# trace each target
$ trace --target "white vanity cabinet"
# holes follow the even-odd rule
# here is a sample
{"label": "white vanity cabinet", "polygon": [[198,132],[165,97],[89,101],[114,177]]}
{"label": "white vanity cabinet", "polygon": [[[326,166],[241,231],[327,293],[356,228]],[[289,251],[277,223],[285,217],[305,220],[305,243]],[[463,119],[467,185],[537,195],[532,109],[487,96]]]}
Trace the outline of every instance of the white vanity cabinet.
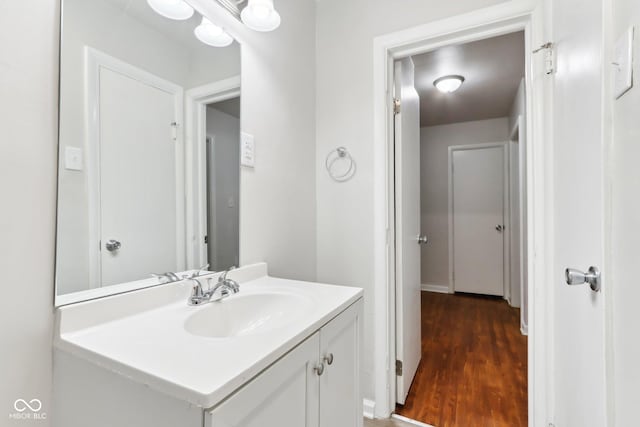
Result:
{"label": "white vanity cabinet", "polygon": [[261,263],[239,268],[233,273],[242,291],[222,301],[195,307],[186,304],[191,291],[190,284],[179,282],[58,308],[56,312],[56,335],[54,341],[52,427],[310,427],[363,427],[360,379],[363,312],[363,289],[268,277],[266,264]]}
{"label": "white vanity cabinet", "polygon": [[278,361],[215,408],[205,413],[205,427],[362,427],[362,400],[360,394],[360,353],[362,300],[359,300],[324,326]]}

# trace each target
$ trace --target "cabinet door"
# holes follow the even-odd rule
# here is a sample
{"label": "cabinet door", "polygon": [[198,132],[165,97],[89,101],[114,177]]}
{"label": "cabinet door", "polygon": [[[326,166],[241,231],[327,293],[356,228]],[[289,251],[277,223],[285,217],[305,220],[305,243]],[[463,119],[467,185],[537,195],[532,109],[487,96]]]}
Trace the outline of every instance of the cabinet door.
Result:
{"label": "cabinet door", "polygon": [[205,427],[319,427],[319,378],[314,369],[318,362],[319,333],[316,333],[286,355],[220,405],[205,414]]}
{"label": "cabinet door", "polygon": [[320,378],[320,427],[361,427],[363,422],[362,399],[360,392],[360,356],[362,300],[359,300],[320,330],[320,358],[324,366],[324,371]]}

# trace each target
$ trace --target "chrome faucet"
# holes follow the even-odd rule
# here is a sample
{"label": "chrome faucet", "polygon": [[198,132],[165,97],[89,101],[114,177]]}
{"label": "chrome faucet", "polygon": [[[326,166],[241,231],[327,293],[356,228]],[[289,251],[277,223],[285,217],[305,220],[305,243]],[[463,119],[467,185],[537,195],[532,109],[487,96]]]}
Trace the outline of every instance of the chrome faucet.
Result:
{"label": "chrome faucet", "polygon": [[[191,294],[188,300],[188,305],[199,305],[210,302],[219,301],[231,295],[239,292],[239,284],[234,280],[226,277],[229,271],[236,267],[231,267],[220,275],[215,286],[211,287],[204,291],[201,283],[196,274],[195,274],[185,279],[192,283],[192,287]],[[214,299],[213,298],[217,293],[218,297]],[[212,279],[208,279],[209,282]]]}

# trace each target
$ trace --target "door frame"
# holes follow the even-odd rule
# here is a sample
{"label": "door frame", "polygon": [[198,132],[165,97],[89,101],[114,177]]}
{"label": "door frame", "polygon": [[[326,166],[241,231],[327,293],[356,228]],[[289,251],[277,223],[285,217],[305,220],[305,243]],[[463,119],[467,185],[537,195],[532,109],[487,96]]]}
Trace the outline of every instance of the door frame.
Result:
{"label": "door frame", "polygon": [[101,250],[94,250],[101,247],[101,204],[100,123],[100,69],[107,69],[165,92],[174,96],[174,114],[176,126],[173,136],[175,142],[176,216],[177,271],[184,270],[186,259],[184,255],[185,240],[184,171],[184,152],[183,135],[179,127],[183,117],[183,105],[184,91],[182,87],[126,62],[86,45],[84,51],[85,104],[84,108],[86,132],[85,151],[87,155],[87,185],[89,221],[88,231],[89,263],[89,289],[101,288]]}
{"label": "door frame", "polygon": [[544,12],[538,2],[527,0],[516,0],[374,38],[374,110],[373,170],[374,182],[374,272],[374,337],[374,401],[365,400],[366,412],[381,418],[389,417],[395,406],[395,281],[393,215],[394,173],[392,145],[392,119],[391,96],[393,63],[396,59],[429,51],[447,45],[474,41],[523,30],[525,34],[525,80],[527,121],[527,213],[529,220],[527,226],[527,245],[530,256],[527,262],[529,314],[528,364],[528,408],[529,426],[544,427],[553,419],[552,408],[553,394],[551,373],[552,357],[552,293],[547,290],[545,284],[552,283],[552,205],[553,175],[547,172],[552,164],[551,138],[548,124],[552,122],[549,111],[550,87],[540,55],[534,56],[533,48],[545,43]]}
{"label": "door frame", "polygon": [[[518,177],[518,192],[519,196],[518,205],[518,220],[520,225],[519,236],[519,254],[520,274],[519,279],[520,295],[521,333],[528,336],[528,318],[526,318],[524,310],[526,307],[525,300],[524,287],[526,274],[525,267],[527,261],[526,242],[526,233],[525,226],[526,222],[525,201],[526,193],[527,189],[526,184],[526,139],[523,131],[525,128],[525,119],[521,113],[517,118],[510,132],[510,150],[515,142],[518,146],[518,160],[519,164]],[[525,149],[521,149],[524,145]],[[511,154],[508,158],[511,159]],[[511,181],[510,184],[515,184]]]}
{"label": "door frame", "polygon": [[[188,245],[186,249],[187,259],[187,265],[193,268],[201,267],[208,263],[207,245],[202,238],[207,231],[207,218],[206,145],[196,143],[205,140],[207,136],[206,129],[206,109],[208,104],[219,102],[241,96],[241,76],[237,75],[229,78],[187,90],[185,94],[185,145],[187,170],[190,174],[186,180],[186,213],[187,221],[186,232]],[[242,118],[239,124],[242,130]]]}
{"label": "door frame", "polygon": [[510,253],[509,246],[511,235],[510,211],[509,176],[509,163],[507,142],[497,142],[495,143],[488,143],[461,145],[457,145],[448,147],[448,234],[449,256],[449,294],[455,293],[454,278],[454,224],[453,177],[453,154],[457,151],[465,151],[492,148],[502,148],[503,160],[503,252],[503,298],[507,299],[510,294]]}

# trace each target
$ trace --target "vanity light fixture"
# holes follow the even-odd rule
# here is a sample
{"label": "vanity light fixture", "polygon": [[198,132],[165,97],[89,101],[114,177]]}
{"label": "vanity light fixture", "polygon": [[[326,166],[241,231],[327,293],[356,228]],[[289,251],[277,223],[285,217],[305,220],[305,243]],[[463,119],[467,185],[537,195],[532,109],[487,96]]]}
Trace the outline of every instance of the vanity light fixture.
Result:
{"label": "vanity light fixture", "polygon": [[194,9],[183,0],[147,0],[147,2],[154,11],[164,17],[176,20],[185,20],[191,18],[194,13]]}
{"label": "vanity light fixture", "polygon": [[458,75],[448,75],[436,79],[433,83],[438,90],[443,93],[450,93],[454,92],[459,89],[462,84],[465,80],[464,76]]}
{"label": "vanity light fixture", "polygon": [[216,47],[225,47],[230,45],[234,39],[221,27],[213,23],[205,17],[202,18],[201,24],[194,29],[195,36],[202,42],[208,45]]}
{"label": "vanity light fixture", "polygon": [[274,9],[273,0],[249,0],[248,5],[241,11],[241,20],[250,29],[257,31],[265,32],[272,31],[279,27],[281,20],[279,13]]}

